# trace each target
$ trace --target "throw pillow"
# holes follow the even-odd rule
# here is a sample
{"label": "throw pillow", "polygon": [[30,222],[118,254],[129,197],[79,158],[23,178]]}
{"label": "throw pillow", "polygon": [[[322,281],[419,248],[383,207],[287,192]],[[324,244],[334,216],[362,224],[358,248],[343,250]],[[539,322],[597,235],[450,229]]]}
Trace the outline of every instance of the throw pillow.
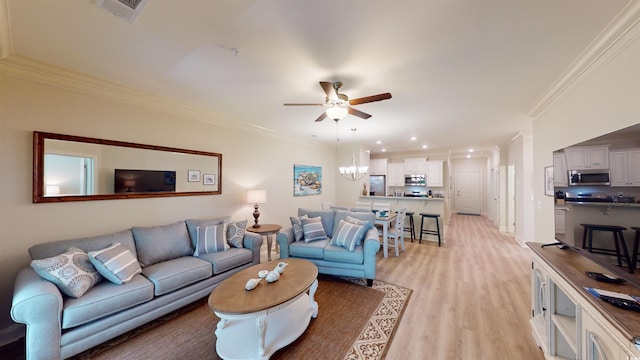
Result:
{"label": "throw pillow", "polygon": [[360,235],[356,240],[356,246],[360,246],[361,245],[367,230],[371,228],[369,221],[357,219],[350,216],[347,216],[346,221],[353,224],[363,227],[363,231],[358,235]]}
{"label": "throw pillow", "polygon": [[345,248],[350,251],[354,251],[356,245],[357,239],[363,236],[365,228],[364,225],[358,225],[348,222],[342,219],[339,223],[335,234],[331,241],[331,244],[337,246],[341,246]]}
{"label": "throw pillow", "polygon": [[196,248],[193,255],[198,256],[207,253],[229,250],[230,246],[226,239],[226,231],[227,223],[218,225],[201,227],[197,227],[197,237]]}
{"label": "throw pillow", "polygon": [[232,246],[238,248],[244,248],[243,243],[245,232],[247,225],[248,220],[244,220],[233,223],[228,223],[226,233],[227,238],[227,242]]}
{"label": "throw pillow", "polygon": [[142,272],[139,262],[128,248],[120,243],[114,243],[114,244],[101,250],[88,252],[89,259],[101,275],[110,281],[116,284],[123,284],[131,280],[137,274]]}
{"label": "throw pillow", "polygon": [[305,243],[328,239],[322,223],[320,217],[315,217],[317,218],[312,218],[302,219],[302,224],[304,235],[304,239]]}
{"label": "throw pillow", "polygon": [[302,219],[306,219],[309,217],[306,215],[304,215],[300,217],[290,217],[290,221],[292,225],[292,229],[294,234],[294,240],[296,241],[300,241],[304,239],[304,234],[302,226]]}
{"label": "throw pillow", "polygon": [[75,298],[79,298],[102,279],[102,278],[90,261],[87,253],[80,249],[71,246],[66,252],[53,257],[42,259],[32,260],[30,265],[41,277],[53,283],[65,294]]}

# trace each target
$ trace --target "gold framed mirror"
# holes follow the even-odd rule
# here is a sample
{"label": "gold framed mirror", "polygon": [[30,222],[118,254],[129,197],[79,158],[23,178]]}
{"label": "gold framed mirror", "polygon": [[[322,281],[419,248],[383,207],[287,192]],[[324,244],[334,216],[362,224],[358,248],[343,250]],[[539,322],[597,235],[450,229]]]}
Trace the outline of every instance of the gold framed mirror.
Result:
{"label": "gold framed mirror", "polygon": [[33,203],[40,203],[137,198],[183,196],[216,195],[222,194],[222,154],[216,153],[126,142],[34,131],[33,136]]}

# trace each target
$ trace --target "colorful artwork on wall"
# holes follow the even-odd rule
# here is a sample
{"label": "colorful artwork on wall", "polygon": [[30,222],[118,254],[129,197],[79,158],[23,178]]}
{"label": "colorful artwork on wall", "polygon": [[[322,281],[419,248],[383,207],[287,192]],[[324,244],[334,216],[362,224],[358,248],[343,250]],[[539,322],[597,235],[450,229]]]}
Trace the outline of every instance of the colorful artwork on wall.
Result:
{"label": "colorful artwork on wall", "polygon": [[313,166],[294,164],[293,176],[294,184],[294,196],[318,195],[322,193],[322,167],[318,166]]}

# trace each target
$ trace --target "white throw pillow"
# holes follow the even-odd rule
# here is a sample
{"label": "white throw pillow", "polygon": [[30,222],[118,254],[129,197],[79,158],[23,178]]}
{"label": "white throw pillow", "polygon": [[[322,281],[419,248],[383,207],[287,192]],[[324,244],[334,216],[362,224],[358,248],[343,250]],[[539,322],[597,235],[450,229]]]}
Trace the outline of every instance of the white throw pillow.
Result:
{"label": "white throw pillow", "polygon": [[53,283],[65,294],[78,299],[96,284],[101,281],[102,277],[91,263],[86,252],[78,248],[71,247],[66,252],[56,256],[44,259],[32,260],[30,265],[41,277]]}

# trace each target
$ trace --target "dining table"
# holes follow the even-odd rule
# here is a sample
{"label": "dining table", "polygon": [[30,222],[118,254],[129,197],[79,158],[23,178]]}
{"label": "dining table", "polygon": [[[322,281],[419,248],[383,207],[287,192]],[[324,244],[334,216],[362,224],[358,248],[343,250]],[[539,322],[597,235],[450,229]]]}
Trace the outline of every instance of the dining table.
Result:
{"label": "dining table", "polygon": [[388,212],[385,216],[382,216],[378,213],[376,213],[375,222],[376,225],[380,225],[382,227],[383,249],[383,253],[384,257],[388,257],[388,232],[390,227],[392,223],[396,218],[398,214]]}

